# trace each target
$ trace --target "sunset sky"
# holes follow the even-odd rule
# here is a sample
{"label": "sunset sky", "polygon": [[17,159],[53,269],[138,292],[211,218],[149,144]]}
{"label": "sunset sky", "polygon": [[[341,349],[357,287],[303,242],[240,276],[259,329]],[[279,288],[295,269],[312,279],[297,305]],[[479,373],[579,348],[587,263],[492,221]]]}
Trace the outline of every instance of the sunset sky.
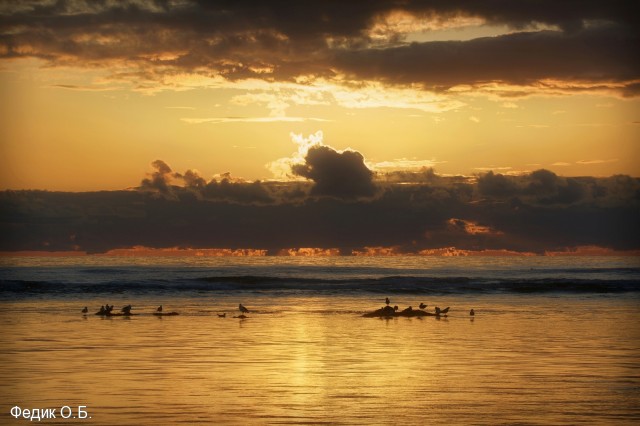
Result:
{"label": "sunset sky", "polygon": [[433,0],[307,1],[61,0],[0,2],[0,190],[45,190],[50,192],[0,191],[0,231],[7,236],[0,250],[66,250],[100,252],[134,247],[282,251],[305,248],[352,254],[372,249],[415,253],[451,247],[469,250],[509,250],[534,253],[587,247],[623,250],[639,249],[640,179],[640,3],[626,0],[508,1]]}
{"label": "sunset sky", "polygon": [[42,189],[64,191],[111,190],[135,187],[151,169],[149,164],[159,158],[181,173],[191,168],[207,179],[226,172],[238,178],[267,180],[292,178],[279,160],[294,157],[299,147],[294,141],[321,135],[322,143],[338,150],[351,149],[360,152],[373,172],[432,167],[440,174],[469,176],[491,170],[505,174],[516,174],[544,168],[564,176],[640,175],[640,70],[637,2],[624,1],[314,1],[91,1],[64,1],[3,1],[0,5],[0,127],[2,131],[0,189]]}

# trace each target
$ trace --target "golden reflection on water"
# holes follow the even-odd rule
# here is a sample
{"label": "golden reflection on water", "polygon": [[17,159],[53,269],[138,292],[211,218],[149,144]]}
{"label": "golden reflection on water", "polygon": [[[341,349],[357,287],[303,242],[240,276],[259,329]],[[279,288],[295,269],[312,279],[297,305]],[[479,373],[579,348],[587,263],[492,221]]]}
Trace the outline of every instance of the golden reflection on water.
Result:
{"label": "golden reflection on water", "polygon": [[[86,405],[93,424],[209,423],[224,424],[256,424],[322,422],[357,424],[425,423],[438,420],[456,424],[539,423],[632,423],[640,419],[640,368],[637,324],[638,304],[632,300],[527,298],[525,303],[515,299],[449,300],[453,310],[449,318],[399,318],[386,320],[361,317],[358,311],[371,301],[315,297],[263,298],[250,307],[257,310],[245,320],[231,318],[235,301],[213,308],[207,302],[190,299],[173,303],[183,312],[181,316],[157,318],[150,315],[154,307],[141,305],[137,310],[146,314],[129,318],[81,317],[78,305],[68,302],[3,302],[0,311],[0,368],[3,418],[13,420],[8,414],[11,407],[40,408]],[[467,305],[474,302],[477,316],[469,319]],[[227,318],[218,318],[215,312],[228,310]]]}

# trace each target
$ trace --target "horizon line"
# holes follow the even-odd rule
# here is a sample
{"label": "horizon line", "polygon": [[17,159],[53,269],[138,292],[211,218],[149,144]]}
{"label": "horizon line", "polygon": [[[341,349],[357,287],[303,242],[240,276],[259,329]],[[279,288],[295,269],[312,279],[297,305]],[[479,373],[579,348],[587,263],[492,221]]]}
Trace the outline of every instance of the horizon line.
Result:
{"label": "horizon line", "polygon": [[489,249],[475,250],[459,249],[455,247],[444,247],[414,251],[403,251],[398,247],[369,247],[355,248],[345,253],[338,248],[316,248],[306,247],[275,249],[227,248],[161,248],[134,246],[135,247],[113,249],[103,252],[89,252],[82,250],[50,251],[44,250],[28,250],[0,251],[0,258],[23,257],[160,257],[187,257],[200,258],[223,257],[395,257],[545,257],[572,256],[577,257],[596,256],[640,257],[640,248],[620,250],[597,246],[584,246],[568,247],[563,250],[556,249],[539,252],[520,251],[505,249]]}

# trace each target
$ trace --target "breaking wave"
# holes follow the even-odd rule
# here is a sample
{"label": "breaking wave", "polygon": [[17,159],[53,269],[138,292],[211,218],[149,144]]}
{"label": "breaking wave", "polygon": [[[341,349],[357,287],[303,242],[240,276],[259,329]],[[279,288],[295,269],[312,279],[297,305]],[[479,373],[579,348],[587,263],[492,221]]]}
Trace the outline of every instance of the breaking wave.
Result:
{"label": "breaking wave", "polygon": [[137,294],[158,293],[256,292],[277,293],[299,293],[303,292],[348,294],[366,292],[392,294],[498,294],[591,293],[602,294],[613,293],[640,292],[640,282],[635,271],[630,278],[604,279],[591,279],[563,277],[553,278],[506,278],[484,277],[390,276],[361,278],[289,277],[248,275],[228,276],[213,276],[153,278],[132,280],[112,274],[112,279],[104,281],[71,282],[63,280],[39,280],[5,279],[0,280],[0,293],[46,294],[129,293]]}

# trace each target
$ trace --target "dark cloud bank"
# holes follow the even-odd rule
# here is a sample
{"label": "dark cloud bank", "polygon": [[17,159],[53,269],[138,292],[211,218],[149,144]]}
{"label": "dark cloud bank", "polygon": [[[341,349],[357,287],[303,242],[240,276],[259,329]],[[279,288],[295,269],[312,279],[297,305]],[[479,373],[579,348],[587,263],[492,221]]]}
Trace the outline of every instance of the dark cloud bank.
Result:
{"label": "dark cloud bank", "polygon": [[0,251],[39,250],[105,252],[112,249],[142,246],[157,248],[241,248],[262,249],[274,254],[283,249],[302,247],[337,248],[345,255],[367,247],[394,247],[397,252],[416,253],[422,250],[450,247],[467,250],[508,250],[539,253],[591,245],[618,250],[640,249],[640,179],[623,176],[604,178],[559,176],[547,170],[539,170],[524,176],[507,176],[491,172],[472,178],[439,176],[431,170],[376,175],[367,169],[360,153],[348,151],[339,153],[325,146],[311,148],[304,164],[293,167],[292,172],[312,180],[303,182],[245,182],[226,174],[207,181],[194,171],[174,172],[163,160],[152,163],[155,169],[136,190],[80,193],[33,191],[5,191],[0,193]]}
{"label": "dark cloud bank", "polygon": [[[299,1],[295,0],[261,1],[152,1],[92,2],[58,0],[47,2],[6,2],[0,9],[0,58],[39,57],[52,65],[109,66],[114,60],[138,70],[114,71],[114,77],[144,81],[162,81],[163,75],[187,72],[222,76],[231,80],[249,78],[290,81],[299,76],[333,78],[345,75],[354,79],[372,79],[394,84],[422,85],[426,88],[444,90],[452,86],[493,82],[528,84],[550,80],[571,81],[617,88],[625,95],[636,95],[640,64],[636,49],[639,44],[640,2],[625,0],[517,0],[353,0]],[[384,27],[382,39],[373,37],[370,30],[393,12],[402,12],[423,20],[441,22],[460,17],[478,18],[489,24],[505,25],[516,33],[474,40],[406,43],[403,35],[391,26]]]}

